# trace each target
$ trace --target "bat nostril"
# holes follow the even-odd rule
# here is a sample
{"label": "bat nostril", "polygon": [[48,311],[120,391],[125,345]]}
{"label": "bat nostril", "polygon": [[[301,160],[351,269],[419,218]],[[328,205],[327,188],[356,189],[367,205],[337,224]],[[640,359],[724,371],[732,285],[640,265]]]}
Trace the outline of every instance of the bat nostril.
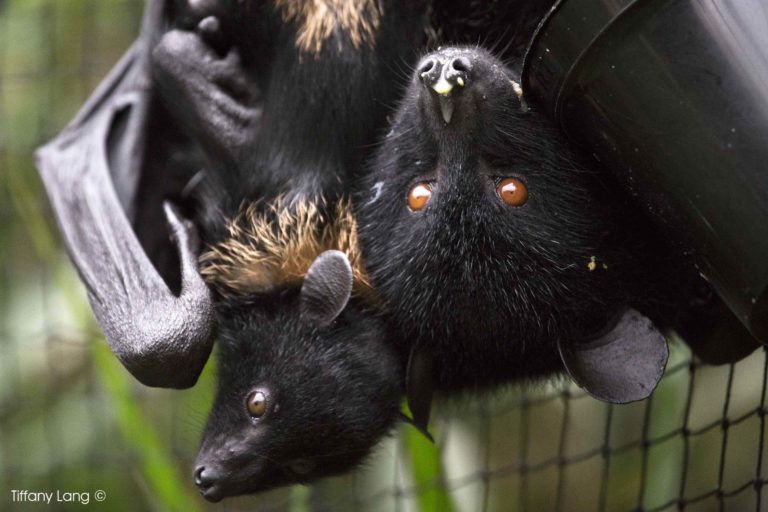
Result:
{"label": "bat nostril", "polygon": [[203,485],[203,482],[202,475],[205,470],[205,466],[200,466],[195,470],[194,475],[194,480],[195,484],[199,487]]}
{"label": "bat nostril", "polygon": [[437,59],[433,58],[429,58],[418,67],[418,73],[422,76],[428,74],[434,70],[437,65]]}
{"label": "bat nostril", "polygon": [[218,479],[219,476],[217,471],[215,469],[201,465],[196,468],[194,472],[194,482],[199,488],[203,489],[208,488],[214,485]]}
{"label": "bat nostril", "polygon": [[424,85],[431,87],[440,79],[441,73],[441,66],[439,60],[433,56],[426,59],[418,66],[417,75]]}
{"label": "bat nostril", "polygon": [[463,57],[457,57],[452,60],[450,64],[451,70],[462,73],[467,73],[471,71],[472,65],[470,60],[466,57],[462,56]]}

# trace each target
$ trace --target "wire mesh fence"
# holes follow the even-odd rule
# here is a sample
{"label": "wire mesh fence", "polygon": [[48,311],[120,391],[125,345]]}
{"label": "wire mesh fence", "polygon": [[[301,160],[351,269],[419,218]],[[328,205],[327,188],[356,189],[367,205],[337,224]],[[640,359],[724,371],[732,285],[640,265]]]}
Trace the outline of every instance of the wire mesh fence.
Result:
{"label": "wire mesh fence", "polygon": [[[0,510],[215,510],[530,511],[553,510],[571,511],[768,510],[763,494],[766,393],[768,359],[763,349],[734,365],[715,367],[699,365],[682,342],[674,340],[664,380],[649,400],[622,406],[602,404],[564,380],[510,388],[493,395],[439,402],[434,429],[437,441],[434,446],[404,424],[356,472],[307,487],[300,486],[211,505],[197,496],[190,474],[200,431],[212,399],[214,367],[208,366],[195,389],[183,391],[149,389],[136,384],[110,353],[90,314],[83,290],[61,247],[56,228],[33,165],[32,150],[61,129],[135,36],[143,6],[141,0],[0,0],[0,337]],[[49,506],[13,491],[57,492]]]}

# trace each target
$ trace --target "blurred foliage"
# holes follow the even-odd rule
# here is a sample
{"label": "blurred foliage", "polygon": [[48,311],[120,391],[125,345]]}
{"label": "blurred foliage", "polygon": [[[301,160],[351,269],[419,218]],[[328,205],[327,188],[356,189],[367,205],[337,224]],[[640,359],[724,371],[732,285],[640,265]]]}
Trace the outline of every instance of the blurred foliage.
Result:
{"label": "blurred foliage", "polygon": [[[434,446],[411,428],[403,425],[358,472],[307,488],[300,487],[209,505],[197,496],[189,474],[213,389],[213,364],[209,364],[195,389],[183,391],[148,389],[136,384],[110,353],[92,318],[81,286],[61,247],[57,230],[32,161],[33,148],[56,135],[135,37],[143,5],[137,0],[0,0],[0,510],[134,510],[163,511],[226,510],[506,511],[519,510],[675,510],[678,496],[701,497],[685,510],[768,510],[761,501],[766,359],[763,350],[732,367],[699,367],[681,342],[674,343],[666,377],[650,401],[614,407],[592,400],[574,386],[560,381],[525,388],[513,387],[486,399],[469,398],[440,403],[434,428],[438,441]],[[104,504],[47,507],[11,502],[11,489],[107,492]]]}
{"label": "blurred foliage", "polygon": [[[106,508],[113,510],[199,510],[201,502],[188,482],[187,468],[179,463],[179,451],[187,458],[194,452],[197,427],[176,426],[178,412],[167,405],[194,401],[193,408],[210,399],[210,381],[192,394],[177,396],[137,387],[111,354],[92,321],[82,289],[62,251],[32,160],[32,150],[60,130],[135,36],[143,6],[140,1],[43,1],[15,0],[6,3],[0,16],[0,165],[2,169],[0,252],[2,307],[0,315],[0,469],[1,509],[10,502],[10,489],[84,491],[104,490],[107,494]],[[180,448],[178,438],[187,440]]]}

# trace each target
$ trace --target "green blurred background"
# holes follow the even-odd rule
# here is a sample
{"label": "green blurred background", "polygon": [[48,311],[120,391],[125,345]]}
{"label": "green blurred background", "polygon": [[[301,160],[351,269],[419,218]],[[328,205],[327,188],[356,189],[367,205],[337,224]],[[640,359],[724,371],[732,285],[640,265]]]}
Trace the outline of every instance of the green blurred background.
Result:
{"label": "green blurred background", "polygon": [[[685,344],[674,342],[667,374],[650,401],[615,407],[592,400],[566,381],[504,390],[496,396],[439,404],[435,429],[438,442],[434,446],[404,425],[356,473],[322,483],[209,505],[197,495],[189,474],[212,395],[214,370],[211,363],[193,390],[181,391],[149,389],[136,384],[110,353],[90,313],[82,286],[61,247],[58,233],[33,164],[32,150],[61,130],[136,35],[143,4],[140,0],[0,0],[0,510],[113,510],[142,511],[251,510],[497,511],[688,510],[768,510],[762,495],[764,470],[766,355],[762,349],[735,366],[703,367],[694,362]],[[12,490],[89,492],[90,502],[45,504],[12,502]],[[106,501],[95,502],[96,490],[104,490]]]}

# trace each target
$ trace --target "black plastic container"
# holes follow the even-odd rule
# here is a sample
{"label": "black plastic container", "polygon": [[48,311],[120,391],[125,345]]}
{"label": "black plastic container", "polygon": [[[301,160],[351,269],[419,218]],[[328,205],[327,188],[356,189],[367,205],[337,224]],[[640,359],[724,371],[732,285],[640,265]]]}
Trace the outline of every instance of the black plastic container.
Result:
{"label": "black plastic container", "polygon": [[571,138],[588,150],[614,173],[683,247],[692,251],[701,271],[751,333],[762,342],[768,342],[768,0],[560,0],[540,26],[525,59],[522,88],[544,106]]}

